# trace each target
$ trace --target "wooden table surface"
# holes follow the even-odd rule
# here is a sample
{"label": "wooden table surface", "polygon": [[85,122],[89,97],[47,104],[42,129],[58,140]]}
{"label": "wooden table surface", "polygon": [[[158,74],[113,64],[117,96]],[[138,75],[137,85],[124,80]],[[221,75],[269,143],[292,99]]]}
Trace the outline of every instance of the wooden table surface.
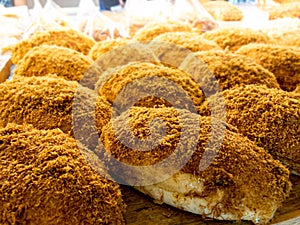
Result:
{"label": "wooden table surface", "polygon": [[[127,211],[125,215],[126,224],[131,225],[205,225],[251,225],[251,222],[233,222],[227,221],[207,220],[203,220],[200,215],[195,215],[191,213],[185,212],[172,207],[165,204],[161,205],[153,203],[153,200],[149,197],[137,191],[130,187],[122,186],[122,192],[124,196],[124,199],[127,205]],[[288,220],[293,218],[300,217],[300,177],[292,176],[291,180],[293,184],[293,189],[290,196],[283,205],[277,212],[272,222],[272,224]]]}

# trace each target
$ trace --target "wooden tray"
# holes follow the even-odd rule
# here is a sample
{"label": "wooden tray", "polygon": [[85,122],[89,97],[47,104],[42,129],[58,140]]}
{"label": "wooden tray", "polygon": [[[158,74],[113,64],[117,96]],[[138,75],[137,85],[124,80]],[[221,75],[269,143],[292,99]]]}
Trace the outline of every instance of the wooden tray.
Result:
{"label": "wooden tray", "polygon": [[[130,187],[122,186],[122,192],[124,196],[124,200],[127,205],[127,211],[125,215],[126,224],[131,225],[205,225],[250,225],[253,223],[244,221],[238,222],[223,221],[211,220],[203,220],[201,216],[179,210],[165,204],[161,205],[153,203],[153,200],[149,197],[137,191]],[[291,180],[293,184],[293,189],[290,196],[283,205],[277,212],[271,224],[275,224],[284,221],[288,221],[285,225],[300,225],[300,177],[292,176]],[[299,216],[299,220],[293,222],[293,223],[287,220],[298,218]]]}
{"label": "wooden tray", "polygon": [[10,73],[10,68],[12,64],[10,58],[10,56],[6,55],[2,56],[1,54],[0,56],[0,83],[4,82],[9,77]]}

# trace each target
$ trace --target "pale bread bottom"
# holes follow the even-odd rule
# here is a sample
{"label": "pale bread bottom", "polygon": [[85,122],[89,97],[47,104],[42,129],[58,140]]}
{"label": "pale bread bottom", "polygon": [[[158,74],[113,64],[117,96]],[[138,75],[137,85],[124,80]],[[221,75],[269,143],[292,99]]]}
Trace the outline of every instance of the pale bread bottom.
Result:
{"label": "pale bread bottom", "polygon": [[[267,212],[263,212],[259,210],[259,206],[257,206],[256,211],[252,211],[243,204],[239,205],[238,209],[234,209],[230,210],[225,213],[222,209],[222,199],[225,194],[223,190],[218,190],[214,195],[210,195],[205,197],[200,197],[203,196],[204,184],[202,180],[191,174],[183,173],[177,173],[165,181],[154,185],[134,187],[138,190],[154,198],[157,203],[165,203],[180,209],[197,214],[205,215],[205,217],[221,220],[248,220],[258,224],[263,224],[269,222],[273,217],[278,207],[276,203],[270,205],[272,205]],[[218,216],[213,212],[218,211]],[[251,199],[247,200],[251,202]],[[243,216],[237,216],[238,214]]]}

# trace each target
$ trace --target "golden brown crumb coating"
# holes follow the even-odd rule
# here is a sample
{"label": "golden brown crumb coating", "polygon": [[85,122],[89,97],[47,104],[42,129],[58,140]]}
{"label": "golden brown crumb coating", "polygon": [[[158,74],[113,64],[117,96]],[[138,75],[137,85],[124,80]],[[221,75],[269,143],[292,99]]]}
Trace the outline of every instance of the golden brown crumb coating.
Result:
{"label": "golden brown crumb coating", "polygon": [[192,27],[190,24],[178,21],[168,21],[160,23],[156,22],[150,23],[147,24],[142,28],[137,31],[133,37],[133,39],[134,39],[141,42],[149,42],[159,35],[168,32],[190,32],[192,31]]}
{"label": "golden brown crumb coating", "polygon": [[113,105],[117,112],[121,112],[132,105],[150,107],[158,107],[171,106],[188,109],[192,111],[204,101],[204,96],[202,91],[199,86],[190,75],[181,70],[164,66],[160,64],[143,62],[141,63],[133,63],[107,71],[99,80],[96,85],[96,90],[99,91],[99,95],[105,97]]}
{"label": "golden brown crumb coating", "polygon": [[286,46],[292,46],[300,48],[300,37],[299,39],[300,28],[296,29],[294,29],[287,31],[282,32],[280,31],[275,34],[275,32],[271,37],[274,41],[274,43]]}
{"label": "golden brown crumb coating", "polygon": [[[217,106],[219,101],[225,101],[226,108],[227,122],[237,127],[237,129],[251,140],[255,141],[258,146],[262,147],[277,159],[286,164],[293,170],[300,174],[300,137],[299,133],[300,129],[300,95],[292,92],[288,92],[278,89],[270,89],[265,86],[247,85],[248,86],[238,87],[222,92],[222,96],[219,94],[211,97],[211,99]],[[202,115],[209,115],[210,113],[208,102],[204,102],[199,110]]]}
{"label": "golden brown crumb coating", "polygon": [[214,41],[207,40],[197,33],[187,32],[167,32],[156,37],[149,43],[149,47],[163,63],[171,65],[175,67],[179,67],[183,61],[191,52],[211,50],[221,50],[221,47],[217,45]]}
{"label": "golden brown crumb coating", "polygon": [[262,27],[261,31],[265,33],[271,37],[274,43],[281,45],[300,47],[300,40],[299,36],[300,30],[300,19],[298,18],[278,18],[280,19],[272,20],[267,23]]}
{"label": "golden brown crumb coating", "polygon": [[[192,54],[182,63],[181,68],[186,71],[192,74],[195,79],[201,84],[201,87],[206,88],[207,93],[213,94],[220,89],[224,90],[232,88],[236,86],[247,84],[264,84],[271,88],[279,88],[279,84],[277,83],[276,78],[273,74],[264,68],[260,65],[256,63],[250,58],[244,56],[229,52],[225,51],[205,51]],[[197,58],[203,62],[203,64],[200,64]],[[212,79],[213,76],[215,79],[215,83]],[[206,71],[208,67],[209,71]]]}
{"label": "golden brown crumb coating", "polygon": [[293,91],[296,87],[296,85],[300,83],[300,50],[296,49],[297,48],[283,46],[263,44],[248,44],[250,45],[242,46],[236,53],[245,55],[254,59],[259,64],[274,74],[281,88],[286,91]]}
{"label": "golden brown crumb coating", "polygon": [[80,81],[83,76],[87,70],[93,63],[91,59],[81,53],[71,49],[65,47],[61,47],[53,45],[41,45],[43,46],[38,46],[31,49],[28,52],[18,64],[13,76],[45,76],[49,74],[55,74],[68,80]]}
{"label": "golden brown crumb coating", "polygon": [[297,2],[292,2],[276,6],[272,7],[269,11],[269,19],[272,20],[280,18],[287,18],[285,17],[294,18],[300,18],[300,3],[299,1]]}
{"label": "golden brown crumb coating", "polygon": [[0,128],[0,154],[1,158],[0,165],[0,178],[1,182],[0,191],[0,215],[0,223],[4,225],[13,224],[27,224],[38,225],[60,224],[64,225],[79,224],[119,224],[124,224],[123,214],[125,210],[125,205],[123,202],[119,185],[97,174],[87,163],[83,157],[76,141],[57,129],[53,130],[38,130],[34,129],[30,126],[10,124],[5,128]]}
{"label": "golden brown crumb coating", "polygon": [[[214,136],[211,137],[212,122],[210,117],[202,117],[184,110],[169,108],[153,108],[133,107],[127,112],[122,114],[104,128],[101,137],[106,150],[112,157],[128,165],[135,166],[151,166],[167,159],[175,150],[179,151],[174,160],[170,160],[160,172],[173,170],[175,164],[187,160],[186,164],[179,170],[184,173],[191,174],[199,181],[203,181],[203,191],[189,193],[197,197],[209,198],[220,192],[224,192],[223,197],[210,216],[217,217],[222,213],[233,213],[240,219],[244,207],[257,212],[261,210],[261,215],[269,211],[269,207],[275,203],[280,205],[288,195],[291,188],[289,180],[289,172],[279,161],[275,160],[261,148],[245,137],[235,132],[237,130],[219,121],[215,121],[216,126]],[[141,140],[145,140],[156,131],[166,128],[166,134],[157,145],[149,151],[143,151],[144,146],[135,140],[129,139],[128,132],[124,127],[125,123],[129,124],[131,134]],[[120,175],[131,182],[141,178],[139,174],[132,170],[123,168],[120,163],[116,163],[108,158],[111,170],[116,176]],[[200,160],[205,160],[209,158],[202,158],[207,154],[216,156],[205,170],[199,170]],[[151,179],[157,174],[148,171],[146,167],[142,172],[142,179]],[[182,129],[185,125],[191,131],[190,135],[183,135]],[[210,138],[214,138],[214,143],[211,147],[207,147]],[[224,139],[219,141],[224,129],[226,129]],[[134,148],[124,145],[128,140]],[[193,152],[193,143],[197,143]],[[187,154],[192,156],[184,160]],[[165,122],[157,120],[158,117]],[[153,132],[150,127],[155,128]]]}
{"label": "golden brown crumb coating", "polygon": [[[100,55],[90,68],[89,68],[80,82],[83,86],[88,87],[94,90],[97,82],[102,75],[106,70],[115,68],[116,67],[126,65],[132,62],[157,62],[159,61],[151,49],[146,45],[135,41],[131,41],[126,44],[121,45],[106,52],[106,54]],[[108,43],[104,44],[105,45]]]}
{"label": "golden brown crumb coating", "polygon": [[234,51],[238,50],[241,46],[246,45],[250,43],[268,43],[271,41],[269,37],[265,34],[264,33],[247,28],[217,28],[217,29],[204,33],[203,36],[206,39],[215,41],[218,45],[224,49],[228,49],[232,51]]}
{"label": "golden brown crumb coating", "polygon": [[203,5],[206,10],[212,15],[214,19],[224,21],[241,21],[243,18],[243,12],[236,6],[231,3],[224,1],[213,1],[211,2],[205,2]]}
{"label": "golden brown crumb coating", "polygon": [[116,48],[132,43],[133,42],[129,39],[123,38],[116,38],[118,39],[107,40],[99,42],[96,43],[92,48],[89,53],[89,57],[93,60],[95,61],[96,60],[102,55]]}
{"label": "golden brown crumb coating", "polygon": [[[38,129],[51,129],[58,128],[67,133],[74,134],[74,125],[77,132],[76,138],[87,145],[91,144],[95,146],[98,138],[98,134],[96,128],[92,129],[95,118],[95,107],[97,96],[92,90],[83,87],[74,81],[67,81],[61,78],[53,76],[43,77],[18,77],[0,84],[0,106],[1,110],[0,121],[0,127],[4,127],[9,123],[23,124],[24,123],[31,124]],[[102,104],[98,103],[98,111],[108,112],[102,114],[102,118],[98,117],[98,126],[109,121],[110,115],[109,111],[111,107],[109,103],[104,99],[99,97],[98,102],[102,101]],[[90,133],[91,129],[95,133]]]}
{"label": "golden brown crumb coating", "polygon": [[34,47],[39,46],[44,44],[49,45],[55,45],[70,48],[74,50],[78,51],[86,55],[87,55],[92,47],[95,43],[95,41],[79,32],[71,29],[66,29],[64,30],[54,30],[50,31],[38,32],[26,39],[20,42],[13,47],[12,52],[12,61],[15,65],[25,56],[28,51]]}
{"label": "golden brown crumb coating", "polygon": [[[214,41],[210,41],[204,38],[199,34],[198,33],[186,32],[168,32],[163,34],[162,34],[153,39],[154,42],[166,42],[175,44],[188,49],[194,52],[198,51],[213,50],[221,50],[221,47],[217,45]],[[152,41],[150,44],[151,45]]]}
{"label": "golden brown crumb coating", "polygon": [[98,96],[96,100],[96,104],[94,109],[95,111],[94,121],[97,129],[99,134],[101,134],[102,130],[102,129],[110,120],[112,116],[112,107],[102,96]]}

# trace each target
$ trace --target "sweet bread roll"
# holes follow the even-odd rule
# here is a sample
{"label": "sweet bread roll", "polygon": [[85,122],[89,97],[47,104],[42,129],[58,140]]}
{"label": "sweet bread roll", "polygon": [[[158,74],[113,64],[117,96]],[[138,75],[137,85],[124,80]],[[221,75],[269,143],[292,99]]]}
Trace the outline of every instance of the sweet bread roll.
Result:
{"label": "sweet bread roll", "polygon": [[262,27],[261,31],[265,33],[270,36],[273,41],[272,42],[279,45],[291,46],[300,47],[300,41],[299,37],[300,29],[300,19],[296,18],[279,18],[281,19],[272,20],[267,23]]}
{"label": "sweet bread roll", "polygon": [[[226,51],[205,51],[192,54],[182,63],[181,68],[186,71],[192,74],[195,79],[201,84],[201,87],[206,89],[206,93],[213,94],[220,90],[224,90],[243,85],[248,84],[264,84],[271,88],[279,88],[279,84],[277,83],[276,78],[273,74],[264,68],[260,65],[256,63],[250,58],[240,55]],[[199,60],[203,62],[203,65],[199,64]],[[215,77],[215,80],[211,79]]]}
{"label": "sweet bread roll", "polygon": [[[104,177],[106,173],[103,169],[100,175],[91,168],[82,154],[84,150],[88,152],[86,148],[82,146],[78,147],[78,142],[58,129],[52,130],[38,130],[34,129],[30,126],[10,124],[4,128],[0,128],[0,152],[1,157],[0,166],[1,171],[0,176],[1,183],[0,188],[0,223],[6,225],[14,223],[16,224],[49,225],[60,224],[64,225],[79,224],[83,222],[90,225],[103,224],[125,224],[123,217],[125,206],[123,202],[119,185],[111,181]],[[98,162],[98,172],[102,169]]]}
{"label": "sweet bread roll", "polygon": [[269,19],[272,20],[280,18],[300,18],[300,3],[299,1],[297,2],[292,2],[284,4],[277,6],[274,7],[269,10]]}
{"label": "sweet bread roll", "polygon": [[[214,50],[221,50],[220,46],[217,45],[214,41],[210,41],[204,38],[199,34],[198,33],[186,32],[168,32],[163,34],[162,34],[153,39],[153,42],[165,42],[172,43],[188,49],[193,52],[201,51]],[[150,42],[150,46],[151,44],[152,42]]]}
{"label": "sweet bread roll", "polygon": [[[105,71],[109,70],[113,70],[117,67],[126,65],[133,62],[157,62],[159,61],[151,49],[147,45],[131,40],[125,44],[118,41],[105,42],[103,45],[104,49],[99,51],[106,51],[106,54],[100,54],[97,59],[93,64],[86,72],[83,78],[81,79],[80,84],[84,86],[94,90],[98,80],[101,78]],[[111,49],[109,51],[105,46]],[[114,45],[118,45],[118,47],[114,47]],[[91,54],[93,54],[93,50],[91,50]],[[93,49],[97,52],[99,50]],[[99,48],[102,49],[102,47]]]}
{"label": "sweet bread roll", "polygon": [[246,55],[245,56],[253,58],[257,63],[261,65],[265,68],[270,71],[275,75],[280,86],[283,90],[288,91],[293,91],[296,87],[296,85],[300,83],[300,52],[297,48],[281,46],[276,45],[258,44],[250,44],[242,47],[235,53]]}
{"label": "sweet bread roll", "polygon": [[186,32],[168,32],[158,36],[151,41],[148,46],[156,55],[160,60],[162,62],[166,64],[170,64],[175,67],[179,67],[184,60],[191,52],[211,50],[221,50],[220,46],[219,46],[213,41],[208,40],[204,38],[198,33]]}
{"label": "sweet bread roll", "polygon": [[265,34],[261,32],[257,31],[247,28],[217,28],[217,29],[207,32],[203,34],[203,37],[209,40],[215,41],[218,45],[224,49],[228,49],[232,51],[234,51],[238,50],[241,46],[246,45],[250,43],[270,43],[270,38]]}
{"label": "sweet bread roll", "polygon": [[213,1],[211,2],[207,2],[203,4],[204,8],[212,15],[214,19],[224,21],[241,21],[243,18],[243,12],[236,6],[228,2],[224,1]]}
{"label": "sweet bread roll", "polygon": [[[95,121],[95,112],[97,96],[94,92],[87,88],[83,87],[76,82],[72,81],[67,81],[61,78],[54,76],[47,76],[43,77],[18,77],[0,84],[0,106],[1,110],[0,121],[0,127],[5,127],[8,123],[25,124],[31,124],[38,129],[53,129],[58,128],[68,134],[75,135],[78,140],[90,147],[96,146],[99,135],[93,122]],[[109,121],[111,106],[105,99],[98,97],[97,110],[103,113],[97,123],[98,127],[105,124]]]}
{"label": "sweet bread roll", "polygon": [[278,32],[278,33],[271,36],[274,40],[275,43],[278,44],[286,46],[291,46],[298,47],[299,49],[300,45],[300,40],[299,38],[300,28],[296,29],[293,29],[289,31],[282,32]]}
{"label": "sweet bread roll", "polygon": [[89,57],[93,60],[95,61],[96,60],[102,55],[112,50],[121,46],[124,46],[128,44],[133,43],[133,41],[129,39],[123,38],[116,38],[118,39],[108,40],[102,41],[95,44],[92,48],[89,53]]}
{"label": "sweet bread roll", "polygon": [[25,56],[28,51],[34,47],[42,45],[55,45],[70,48],[74,50],[78,51],[86,55],[87,55],[91,48],[95,43],[95,41],[84,35],[74,30],[70,29],[66,29],[62,30],[54,30],[48,31],[38,32],[26,39],[22,41],[15,45],[12,49],[12,63],[16,64]]}
{"label": "sweet bread roll", "polygon": [[167,107],[171,106],[188,109],[192,111],[204,101],[204,95],[199,86],[191,76],[185,72],[181,70],[164,66],[160,64],[149,63],[145,62],[138,63],[133,63],[107,71],[99,80],[96,85],[96,89],[99,93],[99,95],[107,99],[110,103],[114,105],[114,109],[119,113],[134,105],[136,106],[153,107]]}
{"label": "sweet bread roll", "polygon": [[[274,158],[279,160],[285,164],[294,172],[300,174],[300,137],[299,133],[300,129],[300,95],[292,92],[288,92],[278,89],[270,89],[265,86],[249,85],[235,88],[223,91],[222,95],[218,94],[211,97],[210,102],[214,102],[214,105],[225,102],[227,122],[237,128],[241,134],[245,135],[259,146],[263,148],[271,154]],[[204,102],[199,110],[202,115],[210,115],[210,108],[208,102]],[[218,115],[217,111],[223,112],[223,107],[215,110],[214,114]]]}
{"label": "sweet bread roll", "polygon": [[[107,153],[109,167],[113,176],[133,185],[142,192],[154,198],[157,202],[169,204],[183,210],[189,211],[207,217],[222,220],[249,220],[255,223],[266,223],[272,219],[276,210],[288,195],[292,185],[289,180],[289,172],[279,161],[275,160],[261,148],[245,137],[235,132],[235,129],[215,119],[213,129],[211,117],[200,117],[185,110],[180,110],[172,108],[152,108],[134,107],[115,119],[103,129],[101,139]],[[145,147],[149,147],[147,139],[158,141],[152,147],[146,151]],[[166,135],[159,137],[160,131],[165,129]],[[207,164],[206,169],[200,169],[203,164]],[[177,165],[183,166],[177,169]],[[129,129],[125,128],[127,123]],[[156,179],[161,176],[161,180]]]}
{"label": "sweet bread roll", "polygon": [[56,74],[60,77],[64,78],[67,80],[80,81],[89,67],[92,65],[92,60],[88,57],[77,51],[64,47],[53,45],[43,45],[32,48],[28,51],[21,61],[19,61],[13,76],[45,76],[49,74]]}
{"label": "sweet bread roll", "polygon": [[192,27],[190,24],[178,21],[167,21],[162,23],[154,22],[146,24],[145,26],[137,31],[133,37],[133,39],[134,39],[141,42],[149,42],[159,35],[168,32],[190,32],[192,31]]}

